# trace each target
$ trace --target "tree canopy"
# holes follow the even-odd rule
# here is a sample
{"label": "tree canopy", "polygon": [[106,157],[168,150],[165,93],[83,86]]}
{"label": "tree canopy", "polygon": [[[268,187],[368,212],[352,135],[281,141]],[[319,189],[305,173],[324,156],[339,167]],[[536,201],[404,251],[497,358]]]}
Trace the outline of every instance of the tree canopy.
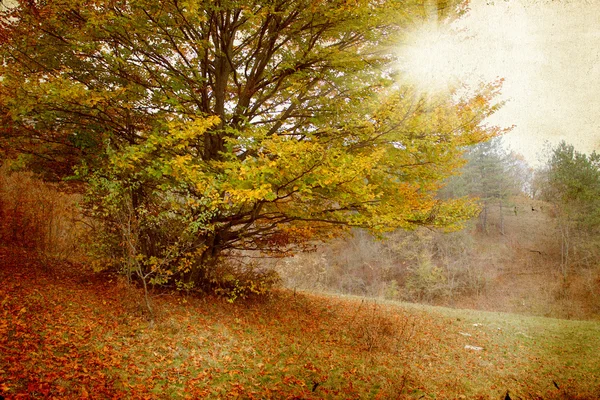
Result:
{"label": "tree canopy", "polygon": [[588,266],[597,264],[600,245],[597,240],[600,224],[600,155],[594,152],[588,155],[575,150],[574,146],[563,141],[551,150],[545,166],[537,172],[537,179],[541,189],[540,197],[553,205],[556,219],[561,248],[561,265],[562,273],[566,276],[573,265]]}
{"label": "tree canopy", "polygon": [[487,232],[487,216],[489,207],[497,204],[500,208],[500,231],[504,233],[502,210],[504,204],[510,197],[524,192],[529,189],[529,176],[531,172],[520,155],[508,151],[503,148],[501,136],[482,142],[468,148],[464,155],[466,163],[460,174],[450,178],[447,184],[440,193],[443,198],[467,196],[476,197],[482,207],[480,215],[479,227],[482,231]]}
{"label": "tree canopy", "polygon": [[[164,0],[55,0],[46,2],[23,1],[0,17],[0,77],[0,147],[20,152],[22,158],[51,178],[75,177],[87,183],[89,214],[104,221],[104,246],[115,259],[133,259],[140,270],[167,280],[175,277],[192,284],[206,279],[206,267],[226,251],[249,250],[283,254],[296,246],[328,238],[353,225],[379,231],[423,225],[450,226],[474,214],[473,204],[464,200],[439,200],[435,195],[443,180],[461,166],[461,149],[499,134],[501,129],[485,125],[484,120],[498,108],[494,101],[500,84],[485,85],[469,97],[454,92],[425,96],[404,85],[395,68],[397,47],[408,27],[427,16],[423,1],[321,0]],[[458,2],[442,1],[440,15],[459,14]]]}
{"label": "tree canopy", "polygon": [[547,164],[547,184],[544,197],[551,202],[567,207],[580,210],[583,218],[590,224],[598,224],[600,210],[597,204],[600,200],[600,155],[594,152],[589,155],[576,151],[573,146],[563,141],[553,149]]}

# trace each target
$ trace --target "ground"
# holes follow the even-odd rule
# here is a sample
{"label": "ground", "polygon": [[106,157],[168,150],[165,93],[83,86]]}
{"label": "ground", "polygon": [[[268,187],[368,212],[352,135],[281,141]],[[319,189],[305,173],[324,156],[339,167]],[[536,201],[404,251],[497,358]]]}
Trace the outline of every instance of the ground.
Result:
{"label": "ground", "polygon": [[269,298],[244,300],[232,304],[217,298],[165,293],[153,296],[154,319],[144,309],[140,291],[115,276],[95,273],[81,265],[48,260],[21,249],[0,247],[0,394],[6,398],[123,398],[140,399],[193,398],[294,399],[432,398],[443,399],[502,399],[508,391],[512,399],[600,399],[600,322],[573,321],[469,310],[456,310],[347,297],[324,296],[278,289]]}

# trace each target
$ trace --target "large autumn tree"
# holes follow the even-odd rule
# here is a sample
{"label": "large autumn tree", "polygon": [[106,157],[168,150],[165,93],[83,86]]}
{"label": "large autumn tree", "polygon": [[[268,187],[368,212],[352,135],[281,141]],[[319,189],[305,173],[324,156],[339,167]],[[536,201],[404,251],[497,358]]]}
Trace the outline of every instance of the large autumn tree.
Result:
{"label": "large autumn tree", "polygon": [[[439,201],[435,195],[440,183],[461,164],[460,149],[498,134],[498,128],[485,126],[483,120],[497,109],[492,100],[499,87],[490,85],[467,97],[452,93],[422,96],[403,84],[396,68],[398,48],[406,29],[424,19],[428,11],[423,0],[47,0],[25,0],[1,17],[0,48],[2,85],[0,91],[1,138],[3,146],[20,152],[21,158],[51,177],[75,176],[88,184],[88,212],[102,221],[103,249],[116,260],[136,269],[142,276],[206,286],[211,268],[219,257],[240,249],[283,254],[295,247],[330,237],[349,227],[363,227],[378,231],[422,225],[446,226],[473,215],[473,205],[460,200]],[[439,1],[439,15],[452,16],[459,12],[457,1]]]}

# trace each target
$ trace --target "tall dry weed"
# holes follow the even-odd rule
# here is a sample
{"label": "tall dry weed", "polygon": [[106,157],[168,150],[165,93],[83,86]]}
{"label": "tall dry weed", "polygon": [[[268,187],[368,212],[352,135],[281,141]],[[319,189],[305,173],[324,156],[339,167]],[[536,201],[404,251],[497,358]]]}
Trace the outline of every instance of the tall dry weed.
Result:
{"label": "tall dry weed", "polygon": [[82,253],[81,245],[86,234],[87,230],[77,206],[80,195],[59,190],[58,185],[37,180],[31,172],[11,171],[9,166],[5,165],[0,168],[0,244],[23,247],[39,251],[43,255],[67,259],[78,258]]}

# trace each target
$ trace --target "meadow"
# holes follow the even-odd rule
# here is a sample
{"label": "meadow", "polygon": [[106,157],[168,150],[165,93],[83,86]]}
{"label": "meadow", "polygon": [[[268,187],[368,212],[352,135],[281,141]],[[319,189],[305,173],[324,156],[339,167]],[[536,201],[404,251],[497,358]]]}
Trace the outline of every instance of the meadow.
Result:
{"label": "meadow", "polygon": [[491,312],[434,307],[348,296],[320,295],[285,289],[275,290],[270,296],[231,303],[218,298],[154,293],[154,318],[150,318],[143,305],[141,290],[130,285],[117,276],[93,271],[80,264],[39,259],[36,253],[16,248],[0,248],[0,306],[0,394],[7,399],[34,398],[119,398],[142,399],[193,398],[286,399],[434,399],[502,399],[508,393],[511,399],[589,399],[600,398],[600,322],[576,321]]}

